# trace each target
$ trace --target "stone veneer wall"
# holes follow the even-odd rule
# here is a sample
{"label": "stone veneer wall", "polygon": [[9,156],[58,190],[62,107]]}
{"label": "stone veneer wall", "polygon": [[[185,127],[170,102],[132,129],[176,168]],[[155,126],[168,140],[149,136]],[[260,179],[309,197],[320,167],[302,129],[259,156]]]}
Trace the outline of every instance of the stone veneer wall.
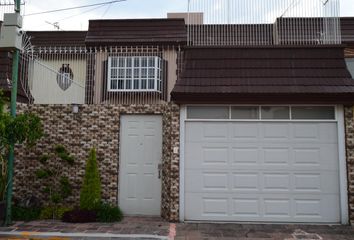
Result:
{"label": "stone veneer wall", "polygon": [[345,107],[345,118],[346,140],[346,148],[347,162],[348,182],[349,214],[349,218],[352,225],[354,225],[354,106],[347,106],[349,107]]}
{"label": "stone veneer wall", "polygon": [[80,188],[85,170],[86,161],[90,148],[96,147],[102,186],[102,199],[116,205],[118,201],[119,147],[120,115],[125,114],[155,114],[163,116],[163,164],[162,187],[162,217],[171,221],[178,221],[179,215],[179,154],[173,153],[173,147],[179,147],[179,106],[171,104],[118,106],[112,105],[81,105],[79,113],[73,114],[71,105],[18,105],[19,112],[32,112],[38,114],[43,122],[45,135],[32,150],[20,145],[16,151],[14,185],[14,198],[22,200],[33,194],[41,199],[45,197],[40,189],[41,185],[35,177],[35,171],[40,168],[39,157],[43,154],[53,152],[53,147],[57,144],[62,144],[75,158],[75,165],[69,169],[64,169],[64,173],[70,180],[73,186],[73,194],[67,200],[66,204],[78,205]]}

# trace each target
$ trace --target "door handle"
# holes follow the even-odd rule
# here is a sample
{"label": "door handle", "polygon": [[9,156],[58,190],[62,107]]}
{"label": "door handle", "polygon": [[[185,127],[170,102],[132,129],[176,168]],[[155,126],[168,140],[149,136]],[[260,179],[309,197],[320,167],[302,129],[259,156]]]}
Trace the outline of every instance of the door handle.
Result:
{"label": "door handle", "polygon": [[162,163],[158,164],[158,178],[161,179],[162,171],[162,164],[160,164]]}

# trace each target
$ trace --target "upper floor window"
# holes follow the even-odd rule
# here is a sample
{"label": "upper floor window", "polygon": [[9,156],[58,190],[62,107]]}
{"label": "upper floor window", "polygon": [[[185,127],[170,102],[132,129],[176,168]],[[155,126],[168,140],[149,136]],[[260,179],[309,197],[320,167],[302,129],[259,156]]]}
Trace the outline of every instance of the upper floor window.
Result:
{"label": "upper floor window", "polygon": [[116,92],[121,91],[154,91],[161,92],[162,86],[162,58],[155,56],[121,56],[115,57],[109,57],[108,62],[108,91]]}

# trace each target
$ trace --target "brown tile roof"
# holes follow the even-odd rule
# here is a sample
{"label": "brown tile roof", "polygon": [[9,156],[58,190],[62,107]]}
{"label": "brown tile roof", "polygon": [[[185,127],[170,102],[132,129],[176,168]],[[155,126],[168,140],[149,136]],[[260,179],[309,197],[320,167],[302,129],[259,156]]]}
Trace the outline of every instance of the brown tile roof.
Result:
{"label": "brown tile roof", "polygon": [[342,17],[341,20],[341,24],[342,42],[345,43],[349,43],[354,44],[354,17]]}
{"label": "brown tile roof", "polygon": [[86,45],[121,45],[130,44],[128,45],[137,44],[152,44],[156,45],[161,44],[182,44],[186,43],[187,35],[186,27],[183,19],[128,19],[120,20],[114,19],[116,20],[89,20],[89,28],[86,40]]}
{"label": "brown tile roof", "polygon": [[207,48],[187,48],[185,52],[181,74],[171,94],[174,101],[182,103],[191,102],[259,102],[277,102],[281,101],[306,102],[331,102],[342,103],[347,102],[354,103],[354,81],[347,70],[343,54],[343,48],[337,46],[299,47],[280,46],[276,47],[235,47],[223,48],[219,47]]}
{"label": "brown tile roof", "polygon": [[[212,45],[217,42],[221,45],[230,45],[230,41],[227,39],[232,39],[232,41],[237,42],[237,45],[250,45],[251,42],[255,45],[272,45],[274,41],[273,37],[273,24],[238,24],[230,25],[207,24],[203,25],[191,25],[188,32],[190,39],[194,40],[193,45]],[[221,36],[226,36],[226,38],[221,38]]]}
{"label": "brown tile roof", "polygon": [[35,46],[85,46],[85,40],[87,32],[88,31],[29,31],[25,33],[31,38],[31,44]]}

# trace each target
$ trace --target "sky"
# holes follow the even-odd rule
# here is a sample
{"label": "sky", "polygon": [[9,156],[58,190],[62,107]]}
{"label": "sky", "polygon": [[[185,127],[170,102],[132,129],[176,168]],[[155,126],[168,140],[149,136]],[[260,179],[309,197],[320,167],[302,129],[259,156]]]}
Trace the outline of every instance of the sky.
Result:
{"label": "sky", "polygon": [[[165,18],[168,12],[186,12],[187,10],[188,0],[126,0],[126,1],[103,6],[78,9],[67,11],[29,16],[25,16],[24,21],[24,30],[55,30],[54,26],[52,24],[57,22],[61,30],[86,30],[88,26],[88,19],[113,19],[136,18]],[[28,14],[58,9],[67,8],[103,2],[107,2],[109,0],[26,0],[26,5],[24,11],[24,15]],[[354,0],[340,0],[341,11],[341,16],[354,16]]]}

